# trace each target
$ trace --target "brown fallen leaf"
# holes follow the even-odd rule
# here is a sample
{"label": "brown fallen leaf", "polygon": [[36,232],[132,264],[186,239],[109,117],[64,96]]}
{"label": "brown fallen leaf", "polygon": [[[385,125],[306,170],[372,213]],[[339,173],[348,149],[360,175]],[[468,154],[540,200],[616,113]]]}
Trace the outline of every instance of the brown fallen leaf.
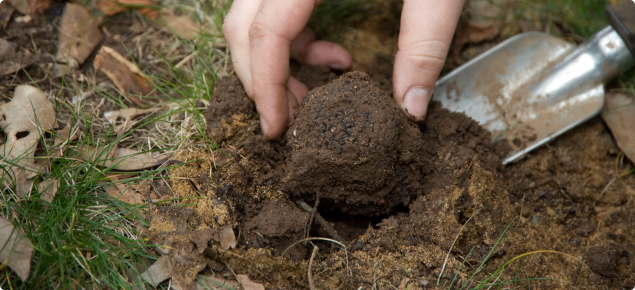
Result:
{"label": "brown fallen leaf", "polygon": [[[127,203],[132,204],[138,204],[146,202],[146,197],[142,194],[137,191],[137,186],[133,185],[129,186],[120,182],[116,176],[112,176],[108,178],[113,182],[103,186],[106,193],[115,198]],[[151,199],[158,199],[155,193],[150,193]]]}
{"label": "brown fallen leaf", "polygon": [[124,109],[117,111],[111,111],[104,113],[104,117],[110,122],[112,123],[116,122],[118,118],[122,118],[127,122],[141,115],[146,114],[153,113],[165,109],[162,107],[156,107],[154,108],[143,109],[131,108]]}
{"label": "brown fallen leaf", "polygon": [[612,133],[618,146],[624,154],[631,162],[635,163],[635,131],[633,128],[633,124],[635,124],[635,97],[622,93],[609,92],[605,96],[605,107],[602,113],[602,117]]}
{"label": "brown fallen leaf", "polygon": [[221,249],[226,250],[232,249],[236,247],[237,243],[233,229],[229,226],[224,226],[226,227],[223,227],[219,234]]}
{"label": "brown fallen leaf", "polygon": [[46,10],[50,7],[50,4],[51,0],[28,0],[28,4],[29,14],[31,15],[35,15],[40,13]]}
{"label": "brown fallen leaf", "polygon": [[32,158],[35,151],[35,147],[43,132],[49,131],[53,128],[55,121],[55,111],[52,104],[40,90],[32,86],[26,85],[21,85],[15,88],[13,99],[0,107],[1,116],[0,119],[0,127],[7,135],[7,143],[0,145],[0,156],[10,159],[23,158]]}
{"label": "brown fallen leaf", "polygon": [[126,59],[110,47],[103,46],[98,53],[93,63],[94,67],[102,71],[109,77],[124,96],[134,103],[139,106],[144,106],[150,103],[136,96],[144,97],[155,93],[154,88],[143,73],[138,69],[136,65]]}
{"label": "brown fallen leaf", "polygon": [[91,16],[88,10],[79,4],[67,3],[64,10],[60,24],[58,40],[59,40],[58,49],[56,56],[56,60],[58,63],[56,71],[56,76],[61,76],[70,72],[70,70],[78,68],[91,54],[95,48],[103,39],[103,35],[98,26],[99,20]]}
{"label": "brown fallen leaf", "polygon": [[142,272],[141,276],[146,282],[155,287],[162,282],[168,279],[172,276],[172,266],[169,260],[168,256],[163,255],[152,265],[143,273]]}
{"label": "brown fallen leaf", "polygon": [[264,286],[262,284],[251,281],[249,277],[246,275],[239,274],[237,277],[241,285],[243,286],[244,290],[265,290]]}
{"label": "brown fallen leaf", "polygon": [[405,287],[408,285],[409,279],[404,277],[402,281],[399,285],[397,289],[400,290],[404,290],[408,289]]}
{"label": "brown fallen leaf", "polygon": [[45,200],[51,204],[53,200],[57,193],[59,180],[54,179],[50,179],[41,182],[38,187],[38,191],[41,195],[41,199]]}
{"label": "brown fallen leaf", "polygon": [[511,0],[474,0],[469,2],[465,5],[470,18],[467,22],[468,28],[468,38],[471,43],[478,43],[487,40],[491,40],[499,34],[504,24],[504,20],[507,10],[506,8]]}
{"label": "brown fallen leaf", "polygon": [[99,9],[103,11],[105,15],[110,16],[123,12],[128,10],[135,9],[142,14],[147,16],[152,19],[156,18],[158,13],[155,9],[151,8],[156,4],[151,0],[97,0],[96,4]]}
{"label": "brown fallen leaf", "polygon": [[23,281],[27,281],[30,274],[30,269],[32,253],[34,249],[29,239],[23,236],[19,229],[16,229],[11,222],[4,217],[0,216],[0,260],[8,265],[18,276]]}
{"label": "brown fallen leaf", "polygon": [[167,161],[168,157],[149,152],[145,153],[140,153],[136,150],[125,148],[117,148],[113,153],[110,149],[108,152],[104,152],[104,148],[91,147],[77,148],[81,152],[79,158],[85,161],[94,162],[99,166],[108,167],[114,166],[114,169],[121,170],[139,170],[160,165]]}
{"label": "brown fallen leaf", "polygon": [[0,30],[2,30],[6,29],[7,24],[9,23],[13,14],[15,10],[8,2],[0,2]]}
{"label": "brown fallen leaf", "polygon": [[34,63],[39,59],[37,57],[30,55],[26,55],[24,52],[18,51],[18,46],[15,44],[0,38],[0,75],[12,74]]}
{"label": "brown fallen leaf", "polygon": [[211,27],[211,23],[201,23],[199,20],[195,21],[190,15],[177,13],[174,11],[176,7],[175,8],[162,10],[157,19],[151,22],[155,27],[163,31],[172,33],[186,40],[193,40],[201,33],[213,34],[214,32]]}
{"label": "brown fallen leaf", "polygon": [[8,3],[12,6],[20,13],[24,15],[29,14],[29,4],[27,0],[7,0]]}
{"label": "brown fallen leaf", "polygon": [[204,258],[189,255],[185,253],[176,253],[172,252],[168,255],[163,255],[151,266],[143,273],[141,274],[141,278],[154,287],[155,287],[160,283],[170,278],[172,279],[170,283],[173,289],[182,290],[196,289],[197,273],[204,269],[206,265]]}
{"label": "brown fallen leaf", "polygon": [[240,283],[236,281],[231,281],[216,277],[212,276],[211,277],[207,276],[198,276],[195,282],[196,290],[209,290],[232,289],[237,289],[240,287]]}

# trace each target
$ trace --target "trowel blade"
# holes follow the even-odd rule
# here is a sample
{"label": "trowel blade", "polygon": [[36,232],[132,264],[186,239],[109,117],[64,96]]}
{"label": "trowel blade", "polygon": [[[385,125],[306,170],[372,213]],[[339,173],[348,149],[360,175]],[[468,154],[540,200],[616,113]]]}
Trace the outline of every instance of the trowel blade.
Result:
{"label": "trowel blade", "polygon": [[515,161],[530,151],[581,123],[598,114],[604,103],[604,87],[600,85],[564,98],[560,96],[552,98],[547,97],[538,100],[522,93],[523,88],[540,81],[542,75],[577,47],[573,44],[545,33],[537,32],[529,32],[511,38],[479,56],[440,79],[437,83],[434,92],[433,99],[442,103],[443,107],[452,111],[465,113],[491,132],[494,140],[505,140],[512,150],[502,163],[506,164]]}

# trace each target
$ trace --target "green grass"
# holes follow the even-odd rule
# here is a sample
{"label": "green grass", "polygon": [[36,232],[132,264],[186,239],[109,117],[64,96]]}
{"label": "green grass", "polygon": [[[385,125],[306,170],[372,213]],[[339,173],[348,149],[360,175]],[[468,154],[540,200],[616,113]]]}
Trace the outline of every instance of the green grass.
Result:
{"label": "green grass", "polygon": [[[142,258],[152,258],[148,251],[150,246],[140,239],[137,226],[148,226],[143,215],[145,206],[133,206],[112,198],[103,191],[100,183],[107,181],[106,175],[116,173],[112,168],[101,168],[93,162],[82,162],[78,157],[77,147],[70,146],[64,157],[55,159],[51,164],[50,172],[42,174],[39,179],[58,179],[60,185],[56,196],[52,203],[42,200],[35,185],[29,199],[17,199],[15,194],[5,190],[2,195],[0,212],[27,235],[34,247],[30,279],[24,283],[12,276],[12,272],[5,271],[5,279],[1,285],[4,289],[38,289],[69,288],[75,283],[81,286],[91,282],[121,289],[130,288],[130,284],[119,274],[129,272],[137,275],[146,269],[137,270]],[[159,170],[150,170],[139,174],[137,178],[127,181],[132,182],[148,178]],[[81,145],[88,145],[91,140],[84,140]],[[44,158],[50,158],[51,154],[45,154]],[[2,168],[5,172],[11,168]],[[107,155],[108,151],[104,151],[103,156]]]}
{"label": "green grass", "polygon": [[[466,290],[497,289],[519,289],[522,285],[526,285],[531,290],[531,281],[554,280],[551,278],[519,278],[521,270],[527,256],[538,254],[556,254],[571,258],[572,260],[579,261],[577,258],[565,253],[549,250],[540,250],[524,253],[513,257],[505,262],[492,273],[484,276],[480,282],[473,282],[477,277],[481,276],[484,266],[489,263],[493,253],[515,220],[515,218],[508,225],[502,233],[487,255],[476,269],[472,271],[467,280],[459,285],[458,277],[474,248],[471,249],[463,260],[457,271],[455,272],[449,285],[446,289],[451,290],[455,289]],[[520,262],[514,278],[509,280],[499,280],[507,267],[520,258]],[[477,283],[473,287],[472,283]]]}
{"label": "green grass", "polygon": [[313,29],[318,36],[326,37],[332,40],[336,40],[339,32],[342,27],[355,23],[369,17],[374,12],[365,9],[370,0],[324,0],[321,4],[316,7],[313,12],[309,21],[308,26]]}
{"label": "green grass", "polygon": [[[174,66],[175,60],[163,58],[170,65],[163,75],[155,76],[153,80],[161,98],[172,104],[172,109],[153,117],[142,120],[131,130],[118,139],[112,125],[104,127],[104,119],[68,102],[55,102],[56,111],[71,115],[73,123],[81,122],[86,128],[79,140],[70,143],[63,157],[53,159],[52,152],[46,149],[53,139],[47,137],[41,138],[37,158],[52,160],[50,173],[40,174],[29,198],[18,200],[11,189],[3,190],[0,202],[0,213],[7,218],[30,239],[34,248],[29,281],[21,282],[11,270],[5,269],[1,272],[0,285],[3,289],[70,289],[74,287],[105,289],[132,289],[134,283],[141,283],[138,277],[156,258],[156,254],[141,234],[141,230],[148,227],[147,205],[131,205],[109,196],[102,187],[112,182],[106,177],[118,173],[113,167],[105,168],[98,162],[85,162],[79,159],[79,150],[85,146],[98,146],[104,149],[99,159],[106,159],[115,144],[124,139],[126,148],[131,146],[143,153],[152,148],[135,136],[154,136],[154,144],[165,151],[179,150],[186,143],[198,148],[212,150],[217,147],[205,137],[205,123],[201,108],[195,107],[200,100],[210,100],[218,70],[225,64],[225,53],[212,45],[217,39],[222,38],[222,20],[231,5],[230,1],[204,1],[199,9],[205,12],[205,21],[211,22],[217,31],[204,34],[191,41],[181,40],[196,54],[188,65],[178,69]],[[76,82],[72,77],[65,77],[57,99],[67,99],[84,91],[93,91],[108,102],[120,108],[127,108],[126,100],[119,95],[90,84]],[[120,181],[128,186],[150,179],[163,178],[167,167],[126,173],[132,176]],[[58,179],[60,186],[52,204],[42,200],[37,189],[38,182],[47,179]],[[178,134],[161,134],[157,131],[156,126],[172,126]],[[188,122],[174,123],[171,118],[180,114],[186,116]],[[186,5],[194,2],[178,2],[185,11]],[[5,160],[4,167],[11,167],[11,161]],[[8,177],[5,173],[1,178],[6,182]],[[164,52],[156,51],[158,57]]]}
{"label": "green grass", "polygon": [[[74,121],[81,121],[87,129],[80,140],[70,143],[65,156],[54,160],[49,173],[42,174],[37,180],[58,179],[60,186],[52,204],[42,200],[36,186],[29,199],[17,200],[10,190],[4,190],[0,202],[0,212],[30,239],[34,247],[30,279],[23,283],[9,270],[3,270],[0,285],[3,289],[67,289],[77,286],[116,289],[130,289],[134,282],[131,278],[145,271],[146,263],[155,260],[154,248],[140,235],[140,229],[148,226],[145,205],[133,206],[113,198],[104,192],[103,187],[108,175],[118,173],[112,168],[104,168],[93,162],[84,162],[78,159],[78,146],[102,146],[106,149],[101,156],[106,156],[117,140],[112,126],[104,129],[99,127],[100,118],[66,103],[56,103],[58,109],[72,112]],[[202,10],[204,19],[217,29],[190,41],[183,41],[195,55],[189,64],[181,68],[175,68],[175,59],[168,59],[160,50],[155,53],[169,64],[165,74],[154,76],[154,83],[162,98],[179,105],[170,111],[142,121],[120,139],[138,134],[157,135],[156,143],[167,151],[177,150],[186,143],[203,150],[213,150],[217,148],[205,135],[205,122],[201,110],[195,106],[199,100],[208,101],[213,91],[213,84],[220,71],[225,69],[225,53],[211,44],[222,37],[222,20],[231,5],[231,1],[202,1],[197,9],[192,0],[178,2],[182,11],[196,13]],[[577,35],[587,37],[606,24],[603,7],[607,1],[571,0],[540,1],[536,2],[525,1],[527,8],[551,15],[553,19],[559,19]],[[318,35],[334,36],[342,26],[350,25],[371,15],[365,8],[370,0],[326,0],[315,9],[309,23]],[[120,108],[127,107],[125,99],[108,91],[75,82],[72,78],[67,77],[62,90],[67,95],[77,95],[83,90],[92,90]],[[475,289],[486,289],[490,286],[510,285],[529,280],[517,277],[511,281],[498,281],[497,277],[515,258],[506,263],[493,274],[485,278]],[[167,168],[139,171],[134,176],[123,181],[127,185],[137,184],[142,180],[161,178]],[[186,133],[179,135],[163,136],[153,128],[156,123],[179,127]],[[191,115],[191,123],[187,126],[170,121],[171,117],[181,113]],[[502,238],[505,231],[483,263],[461,287],[467,289]],[[129,143],[139,150],[151,150],[142,143]],[[51,151],[38,152],[39,158],[51,158]],[[41,138],[40,148],[51,141],[47,138]],[[377,263],[372,283],[375,289]],[[459,282],[453,279],[453,288]]]}

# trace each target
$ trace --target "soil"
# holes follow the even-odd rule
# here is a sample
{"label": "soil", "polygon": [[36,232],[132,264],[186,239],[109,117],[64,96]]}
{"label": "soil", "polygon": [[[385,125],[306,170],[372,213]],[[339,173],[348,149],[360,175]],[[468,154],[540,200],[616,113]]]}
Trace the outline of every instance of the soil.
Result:
{"label": "soil", "polygon": [[[363,71],[344,74],[320,67],[299,65],[291,72],[311,89],[285,136],[273,141],[262,137],[257,111],[236,77],[218,79],[214,84],[214,92],[206,111],[207,135],[220,149],[206,153],[193,147],[172,157],[179,165],[170,170],[170,180],[154,186],[164,203],[191,208],[152,207],[152,225],[146,234],[155,243],[181,250],[167,253],[179,269],[178,281],[190,281],[202,268],[232,278],[232,272],[246,275],[270,289],[309,289],[309,260],[314,245],[320,248],[310,267],[315,285],[322,289],[399,289],[407,278],[407,289],[440,289],[459,288],[476,272],[471,288],[492,275],[500,266],[518,256],[535,251],[552,251],[530,254],[509,264],[496,281],[519,280],[514,284],[520,289],[632,289],[635,285],[635,174],[622,175],[634,166],[622,157],[601,119],[592,119],[516,163],[503,167],[500,158],[506,155],[506,147],[491,142],[492,136],[467,116],[450,112],[432,102],[426,120],[415,124],[404,118],[392,99],[392,60],[396,47],[398,8],[381,15],[359,25],[365,29],[343,31],[347,48],[353,52],[355,69]],[[38,85],[45,91],[58,90],[46,77],[53,74],[51,57],[57,50],[54,41],[63,3],[53,1],[51,8],[28,23],[9,22],[1,37],[16,44],[24,59],[38,57],[38,62],[0,80],[0,93],[5,99],[15,85],[46,79]],[[134,57],[142,68],[151,71],[162,64],[153,61],[151,43],[165,35],[146,29],[129,13],[105,24],[105,42],[127,58]],[[300,200],[315,208],[344,240],[345,252],[339,244],[322,240],[302,241],[309,237],[334,238],[328,230],[314,222],[317,217],[295,205]],[[233,229],[238,239],[236,249],[223,250],[220,229]],[[81,72],[91,73],[90,58]]]}
{"label": "soil", "polygon": [[[615,168],[618,151],[601,121],[595,118],[517,163],[503,167],[501,162],[506,153],[504,146],[491,143],[491,135],[463,114],[449,112],[436,103],[431,104],[426,120],[416,124],[407,121],[394,105],[389,93],[383,91],[364,73],[349,73],[309,93],[284,137],[270,142],[258,136],[258,126],[252,127],[241,138],[217,140],[241,158],[243,181],[217,183],[216,187],[233,188],[220,198],[230,200],[234,221],[243,234],[238,245],[244,249],[268,249],[267,255],[280,256],[288,246],[306,236],[329,237],[328,231],[315,226],[307,236],[303,226],[308,215],[290,201],[301,199],[316,207],[347,241],[348,255],[331,243],[315,242],[322,254],[312,264],[315,283],[330,289],[397,288],[407,276],[411,286],[420,289],[447,289],[466,257],[466,263],[456,277],[458,285],[465,283],[481,263],[486,262],[474,281],[483,281],[504,263],[519,255],[540,250],[558,251],[529,255],[500,276],[499,280],[543,278],[529,282],[519,281],[520,286],[545,289],[623,289],[635,280],[632,256],[635,250],[635,212],[631,208],[635,194],[630,188],[635,184],[633,176],[615,178],[614,169],[622,172],[631,166],[626,160]],[[235,79],[217,81],[213,103],[232,102],[236,104],[206,111],[211,138],[215,123],[230,123],[231,116],[242,115],[250,102]],[[284,256],[289,261],[308,260],[311,247],[300,243],[291,247],[293,254]],[[294,285],[287,279],[277,280],[267,279],[256,271],[246,269],[250,276],[272,288]],[[276,191],[279,195],[271,200],[260,192]],[[243,184],[241,192],[235,184]]]}

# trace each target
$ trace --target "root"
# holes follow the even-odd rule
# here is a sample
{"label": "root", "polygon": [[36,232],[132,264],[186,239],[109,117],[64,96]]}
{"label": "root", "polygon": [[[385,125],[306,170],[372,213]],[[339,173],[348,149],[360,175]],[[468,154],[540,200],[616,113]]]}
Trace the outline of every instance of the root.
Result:
{"label": "root", "polygon": [[317,289],[314,284],[311,268],[312,268],[312,263],[316,254],[319,249],[317,246],[314,246],[310,259],[308,266],[308,278],[310,290],[315,290]]}
{"label": "root", "polygon": [[315,220],[316,221],[327,231],[332,238],[342,243],[344,243],[344,239],[341,238],[336,232],[330,224],[325,220],[321,216],[318,212],[303,201],[299,200],[298,199],[295,203],[303,210],[313,215]]}

